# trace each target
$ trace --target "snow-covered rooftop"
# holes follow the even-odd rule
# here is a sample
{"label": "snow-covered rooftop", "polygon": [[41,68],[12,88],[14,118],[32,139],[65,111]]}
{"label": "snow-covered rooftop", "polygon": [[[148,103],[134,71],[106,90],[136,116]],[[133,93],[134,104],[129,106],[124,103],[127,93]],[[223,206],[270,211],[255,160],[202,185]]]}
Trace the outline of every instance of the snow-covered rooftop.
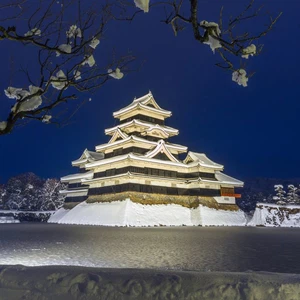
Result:
{"label": "snow-covered rooftop", "polygon": [[215,176],[217,180],[225,184],[229,184],[241,187],[245,184],[243,182],[234,178],[223,173],[219,171],[216,171]]}
{"label": "snow-covered rooftop", "polygon": [[[108,148],[117,146],[118,145],[122,145],[126,143],[134,141],[135,142],[139,143],[143,143],[148,144],[153,146],[157,145],[159,141],[157,142],[151,141],[140,137],[134,136],[136,135],[132,135],[127,137],[122,140],[118,140],[112,143],[107,143],[100,145],[96,146],[96,150],[99,151],[103,151],[103,150]],[[186,152],[187,150],[187,148],[188,147],[177,144],[169,143],[165,142],[166,147],[177,150],[180,152]]]}
{"label": "snow-covered rooftop", "polygon": [[103,153],[99,153],[85,149],[83,153],[79,159],[72,161],[72,165],[75,166],[79,166],[77,165],[83,164],[87,162],[95,161],[99,160],[104,159],[104,155]]}
{"label": "snow-covered rooftop", "polygon": [[[135,120],[132,120],[122,124],[118,124],[118,125],[111,128],[105,129],[105,133],[106,135],[110,135],[114,133],[117,129],[124,129],[133,126],[141,126],[148,130],[151,128],[153,128],[153,124],[148,122],[134,119]],[[158,127],[160,128],[169,134],[176,135],[179,133],[179,130],[173,128],[168,126],[162,125],[158,125],[155,127],[159,128]]]}
{"label": "snow-covered rooftop", "polygon": [[84,179],[89,179],[93,178],[94,171],[93,173],[92,169],[91,171],[89,171],[85,173],[78,173],[65,176],[61,178],[61,181],[64,182],[68,182],[74,180],[80,180],[86,178]]}
{"label": "snow-covered rooftop", "polygon": [[[140,108],[161,114],[165,116],[170,116],[172,115],[171,111],[165,110],[160,107],[156,102],[151,92],[149,90],[149,93],[139,98],[133,100],[133,102],[127,106],[113,113],[113,117],[118,117],[123,114],[129,111],[133,110],[137,108]],[[150,104],[151,106],[148,105]]]}
{"label": "snow-covered rooftop", "polygon": [[183,163],[185,163],[189,164],[189,161],[192,160],[192,162],[197,162],[202,166],[210,167],[210,168],[212,167],[216,169],[222,169],[225,167],[222,165],[214,162],[210,159],[203,153],[198,153],[190,151],[189,151],[187,156]]}

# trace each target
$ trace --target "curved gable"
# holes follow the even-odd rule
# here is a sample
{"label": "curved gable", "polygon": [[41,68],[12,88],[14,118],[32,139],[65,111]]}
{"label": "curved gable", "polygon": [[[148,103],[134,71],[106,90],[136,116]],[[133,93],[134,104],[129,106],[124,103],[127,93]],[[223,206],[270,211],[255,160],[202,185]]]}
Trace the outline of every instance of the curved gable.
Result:
{"label": "curved gable", "polygon": [[167,148],[164,141],[162,140],[161,139],[158,143],[158,145],[152,150],[148,152],[145,156],[145,157],[150,158],[156,158],[154,157],[162,153],[166,155],[170,161],[177,162],[179,162],[178,159],[175,158]]}

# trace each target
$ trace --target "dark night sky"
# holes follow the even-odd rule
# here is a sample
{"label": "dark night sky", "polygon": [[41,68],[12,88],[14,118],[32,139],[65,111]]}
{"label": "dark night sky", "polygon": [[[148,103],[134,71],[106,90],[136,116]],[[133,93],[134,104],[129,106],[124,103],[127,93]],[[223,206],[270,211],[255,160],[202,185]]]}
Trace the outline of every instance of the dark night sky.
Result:
{"label": "dark night sky", "polygon": [[[106,46],[117,46],[122,49],[131,49],[140,60],[145,62],[139,72],[127,74],[122,80],[111,80],[92,97],[92,101],[87,103],[74,117],[71,124],[63,128],[32,122],[27,126],[15,129],[12,134],[0,137],[0,183],[17,174],[31,171],[42,177],[58,177],[78,171],[71,167],[71,161],[78,158],[86,147],[92,151],[96,145],[106,143],[109,139],[104,133],[104,129],[116,125],[111,113],[129,104],[135,96],[139,97],[151,90],[160,107],[173,111],[173,115],[166,124],[180,130],[180,135],[172,141],[188,146],[189,150],[206,153],[212,160],[225,165],[225,173],[240,178],[261,176],[282,178],[299,177],[300,158],[299,153],[300,146],[299,127],[300,101],[299,97],[300,81],[299,69],[300,65],[299,51],[300,47],[299,33],[300,29],[299,13],[300,5],[299,0],[279,0],[277,1],[264,1],[269,11],[276,13],[283,10],[283,16],[270,34],[263,39],[264,47],[262,55],[250,59],[248,69],[256,71],[255,77],[250,78],[248,88],[243,88],[231,81],[231,75],[214,66],[219,56],[213,55],[208,46],[202,45],[193,40],[191,30],[187,29],[177,37],[173,36],[171,29],[157,20],[156,12],[141,14],[134,24],[119,23],[108,31],[105,38],[97,48],[96,61],[101,59],[101,51],[105,51]],[[210,21],[218,21],[219,10],[224,1],[200,1],[205,10],[203,19]],[[225,10],[234,12],[243,8],[240,1],[226,1]],[[0,89],[6,88],[9,84],[6,67],[1,69]],[[12,56],[14,49],[5,44],[0,47],[0,57],[8,57],[8,50]],[[9,100],[2,94],[0,98],[2,103]],[[0,119],[4,118],[5,112],[0,110]],[[255,21],[253,29],[257,26]]]}

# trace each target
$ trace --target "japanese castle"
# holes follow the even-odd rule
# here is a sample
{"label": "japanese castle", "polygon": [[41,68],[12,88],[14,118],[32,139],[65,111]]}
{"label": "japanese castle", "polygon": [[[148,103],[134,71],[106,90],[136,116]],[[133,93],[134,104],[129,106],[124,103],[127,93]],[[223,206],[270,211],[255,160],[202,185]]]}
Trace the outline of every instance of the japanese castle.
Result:
{"label": "japanese castle", "polygon": [[160,107],[155,100],[151,92],[135,100],[127,106],[113,113],[113,117],[117,119],[118,125],[105,130],[105,134],[109,136],[109,141],[105,144],[97,145],[94,151],[85,150],[77,160],[72,161],[72,166],[79,168],[78,173],[62,177],[61,181],[68,184],[68,188],[62,192],[66,194],[66,203],[70,205],[84,201],[91,202],[108,202],[122,200],[129,198],[133,201],[145,204],[158,204],[175,203],[192,208],[195,203],[217,208],[231,206],[236,204],[236,198],[241,196],[235,193],[235,187],[242,187],[244,183],[223,173],[223,165],[213,162],[203,153],[192,152],[185,146],[173,143],[168,140],[180,133],[177,129],[165,125],[165,120],[172,116],[171,112]]}

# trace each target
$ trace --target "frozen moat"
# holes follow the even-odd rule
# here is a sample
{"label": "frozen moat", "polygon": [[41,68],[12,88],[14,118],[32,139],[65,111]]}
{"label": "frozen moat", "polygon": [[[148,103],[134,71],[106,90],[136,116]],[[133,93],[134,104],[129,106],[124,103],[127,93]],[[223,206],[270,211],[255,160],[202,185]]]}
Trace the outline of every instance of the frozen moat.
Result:
{"label": "frozen moat", "polygon": [[0,264],[5,265],[21,264],[30,266],[43,265],[72,265],[109,268],[133,268],[175,270],[215,271],[230,272],[261,271],[300,274],[300,230],[293,228],[206,227],[168,227],[146,228],[130,228],[82,226],[49,224],[26,224],[0,224]]}

